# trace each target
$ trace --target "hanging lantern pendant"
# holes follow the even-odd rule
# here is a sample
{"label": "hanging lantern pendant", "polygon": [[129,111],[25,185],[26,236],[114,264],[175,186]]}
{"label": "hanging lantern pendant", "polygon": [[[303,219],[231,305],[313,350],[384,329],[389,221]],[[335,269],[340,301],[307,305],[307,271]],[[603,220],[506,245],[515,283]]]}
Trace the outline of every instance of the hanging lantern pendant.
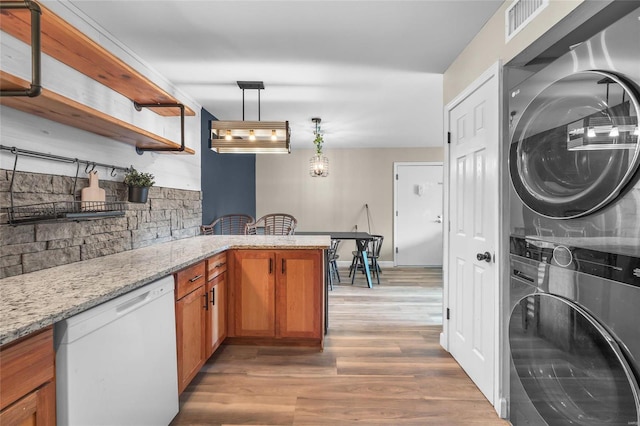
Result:
{"label": "hanging lantern pendant", "polygon": [[313,141],[316,147],[316,154],[309,160],[310,166],[309,170],[310,176],[315,177],[324,177],[328,176],[329,172],[329,163],[328,158],[322,155],[322,151],[323,137],[320,131],[319,124],[321,120],[320,118],[312,118],[312,120],[315,124],[315,129],[314,133],[315,137],[314,141]]}
{"label": "hanging lantern pendant", "polygon": [[310,175],[313,177],[324,177],[328,176],[329,170],[329,163],[328,158],[320,154],[317,154],[310,159]]}

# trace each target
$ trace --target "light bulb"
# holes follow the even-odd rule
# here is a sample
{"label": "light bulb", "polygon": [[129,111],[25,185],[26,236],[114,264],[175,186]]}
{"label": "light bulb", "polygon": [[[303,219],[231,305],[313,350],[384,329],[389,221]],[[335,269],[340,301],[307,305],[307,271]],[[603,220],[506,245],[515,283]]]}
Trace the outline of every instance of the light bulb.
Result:
{"label": "light bulb", "polygon": [[609,131],[609,136],[612,137],[618,137],[619,135],[619,130],[617,126],[613,126],[610,132]]}
{"label": "light bulb", "polygon": [[274,141],[278,140],[277,139],[276,130],[272,130],[271,136],[271,140]]}
{"label": "light bulb", "polygon": [[256,139],[255,135],[254,130],[250,130],[249,136],[249,140],[251,141],[255,141]]}
{"label": "light bulb", "polygon": [[232,140],[231,130],[226,130],[225,140]]}
{"label": "light bulb", "polygon": [[596,133],[594,127],[589,127],[588,129],[587,136],[590,137],[595,137],[596,135]]}

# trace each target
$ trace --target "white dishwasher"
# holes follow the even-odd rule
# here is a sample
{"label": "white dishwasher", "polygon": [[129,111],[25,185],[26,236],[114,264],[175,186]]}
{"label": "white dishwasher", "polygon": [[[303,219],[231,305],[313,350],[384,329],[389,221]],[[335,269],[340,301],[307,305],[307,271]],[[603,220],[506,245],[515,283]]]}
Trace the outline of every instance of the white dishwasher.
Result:
{"label": "white dishwasher", "polygon": [[174,293],[174,279],[169,276],[137,289],[55,324],[57,424],[85,426],[96,425],[122,426],[167,425],[179,411],[177,374]]}

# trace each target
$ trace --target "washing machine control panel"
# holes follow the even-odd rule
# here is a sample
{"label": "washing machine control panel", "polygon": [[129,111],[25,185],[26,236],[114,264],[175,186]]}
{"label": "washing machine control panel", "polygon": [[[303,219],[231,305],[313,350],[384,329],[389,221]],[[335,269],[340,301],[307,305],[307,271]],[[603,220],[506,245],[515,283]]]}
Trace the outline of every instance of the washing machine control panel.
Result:
{"label": "washing machine control panel", "polygon": [[621,254],[604,252],[581,247],[568,246],[534,238],[529,238],[517,236],[510,236],[510,253],[519,256],[556,266],[599,277],[640,287],[640,258]]}

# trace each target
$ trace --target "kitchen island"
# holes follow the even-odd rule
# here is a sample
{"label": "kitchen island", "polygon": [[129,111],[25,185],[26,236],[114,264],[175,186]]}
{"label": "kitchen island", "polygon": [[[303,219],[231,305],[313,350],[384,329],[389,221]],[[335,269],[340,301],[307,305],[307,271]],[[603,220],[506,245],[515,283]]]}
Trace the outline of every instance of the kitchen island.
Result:
{"label": "kitchen island", "polygon": [[201,236],[158,244],[142,248],[11,277],[0,280],[0,346],[8,343],[93,307],[222,252],[235,249],[298,250],[327,249],[330,244],[330,236]]}

